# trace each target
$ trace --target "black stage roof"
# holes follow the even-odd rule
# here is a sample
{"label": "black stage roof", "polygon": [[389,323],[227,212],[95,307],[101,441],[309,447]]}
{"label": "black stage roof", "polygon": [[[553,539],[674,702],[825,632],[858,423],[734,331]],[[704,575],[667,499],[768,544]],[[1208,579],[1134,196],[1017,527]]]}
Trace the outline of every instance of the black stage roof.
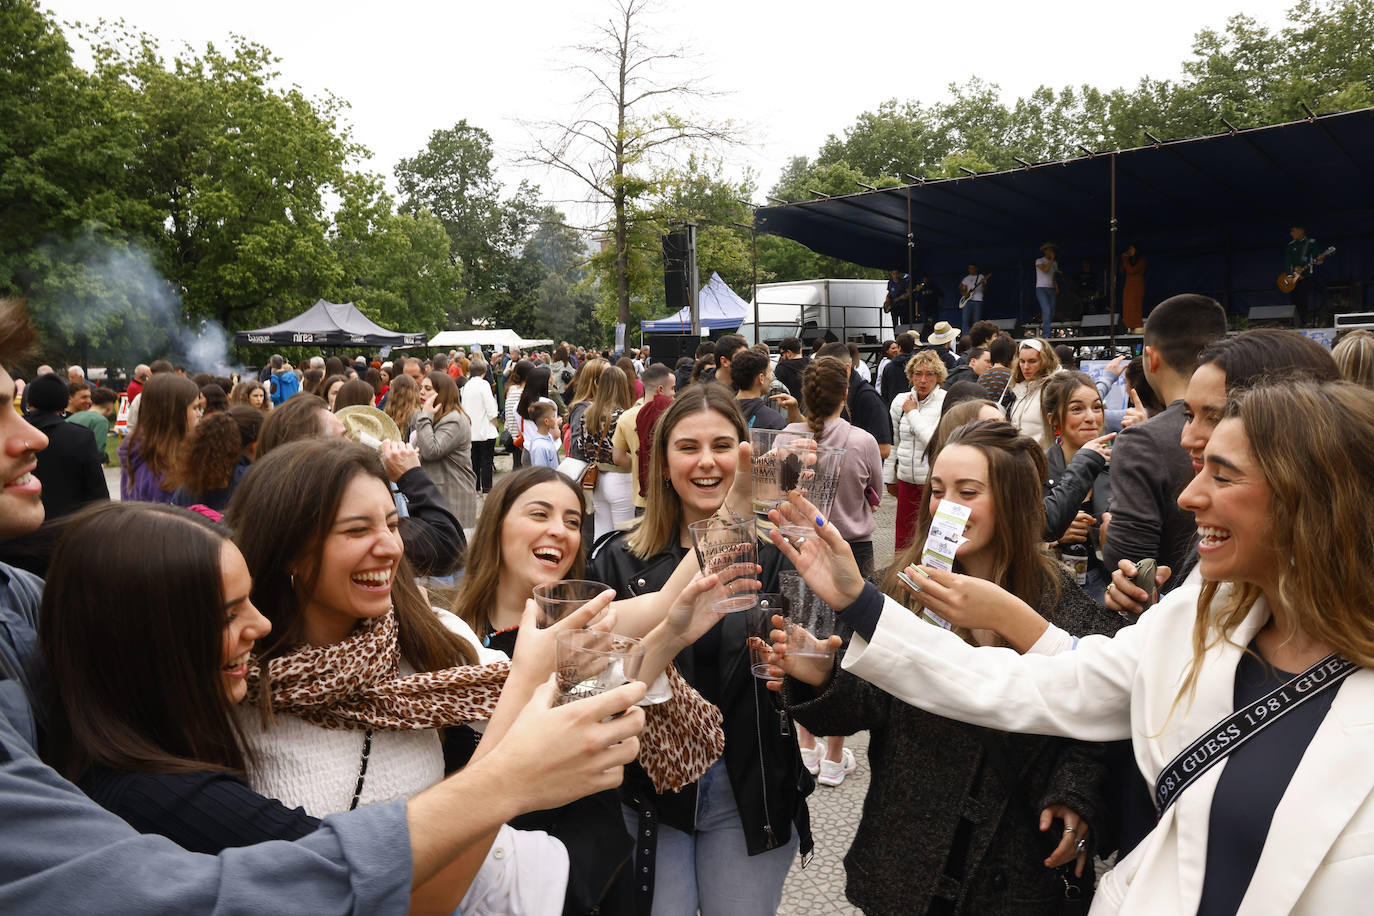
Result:
{"label": "black stage roof", "polygon": [[914,275],[930,275],[946,292],[947,306],[956,303],[955,288],[971,260],[989,275],[986,318],[1035,314],[1033,267],[1041,242],[1055,240],[1066,281],[1071,285],[1085,257],[1102,273],[1108,265],[1114,163],[1118,252],[1134,242],[1148,260],[1146,307],[1179,292],[1202,292],[1220,299],[1233,313],[1288,301],[1275,285],[1290,225],[1301,222],[1321,245],[1339,249],[1316,274],[1329,303],[1374,308],[1374,304],[1374,108],[1284,124],[1093,155],[1014,169],[756,209],[757,230],[793,239],[817,252],[869,267],[907,270],[909,213]]}

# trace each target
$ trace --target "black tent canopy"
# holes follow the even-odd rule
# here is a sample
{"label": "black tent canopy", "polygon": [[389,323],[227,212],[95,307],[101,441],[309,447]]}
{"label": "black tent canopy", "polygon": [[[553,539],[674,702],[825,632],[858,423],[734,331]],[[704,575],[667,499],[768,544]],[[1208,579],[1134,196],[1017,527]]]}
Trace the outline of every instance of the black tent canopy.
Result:
{"label": "black tent canopy", "polygon": [[989,274],[986,317],[1010,317],[1034,310],[1034,263],[1041,242],[1056,241],[1067,280],[1090,258],[1093,270],[1104,274],[1115,254],[1134,243],[1148,259],[1146,307],[1178,292],[1202,292],[1218,298],[1233,312],[1287,301],[1275,286],[1290,225],[1300,223],[1323,247],[1334,244],[1339,250],[1316,274],[1319,285],[1350,309],[1374,305],[1369,279],[1374,276],[1374,108],[1283,124],[1021,167],[1016,169],[760,208],[754,212],[757,230],[793,239],[817,252],[866,266],[932,276],[946,292],[947,306],[955,305],[958,282],[970,261]]}
{"label": "black tent canopy", "polygon": [[353,344],[374,347],[424,346],[428,337],[424,334],[395,332],[380,326],[366,317],[351,303],[333,303],[320,299],[310,308],[292,319],[266,328],[236,332],[235,344],[302,345],[316,344],[340,346]]}

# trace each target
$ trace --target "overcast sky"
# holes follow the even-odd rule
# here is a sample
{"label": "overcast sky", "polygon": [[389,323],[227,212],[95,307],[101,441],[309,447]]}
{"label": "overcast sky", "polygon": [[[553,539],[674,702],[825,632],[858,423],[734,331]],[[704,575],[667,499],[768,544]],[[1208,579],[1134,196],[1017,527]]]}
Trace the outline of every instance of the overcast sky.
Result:
{"label": "overcast sky", "polygon": [[[1281,25],[1290,0],[1158,0],[1148,5],[1085,0],[1038,3],[995,0],[972,7],[946,2],[693,0],[660,5],[650,19],[664,47],[684,43],[696,51],[704,84],[721,93],[704,107],[707,117],[744,123],[746,145],[730,151],[726,166],[735,173],[754,169],[759,203],[790,156],[813,155],[829,133],[840,133],[861,113],[892,97],[931,103],[946,97],[946,84],[976,76],[999,85],[1008,101],[1041,85],[1092,84],[1103,89],[1135,84],[1143,75],[1175,79],[1199,28],[1222,29],[1228,16],[1241,9],[1272,28]],[[169,53],[182,41],[198,49],[238,32],[266,46],[279,57],[283,79],[313,94],[328,90],[352,104],[348,116],[357,137],[374,155],[363,167],[386,176],[392,187],[395,162],[422,149],[431,131],[466,119],[492,133],[506,184],[526,178],[541,185],[547,198],[565,198],[581,192],[547,174],[513,164],[529,140],[520,121],[562,117],[585,87],[565,74],[562,65],[576,58],[571,47],[590,38],[589,25],[613,9],[601,0],[505,0],[501,2],[394,0],[383,3],[245,0],[215,4],[186,0],[39,0],[60,21],[117,18],[156,37]]]}

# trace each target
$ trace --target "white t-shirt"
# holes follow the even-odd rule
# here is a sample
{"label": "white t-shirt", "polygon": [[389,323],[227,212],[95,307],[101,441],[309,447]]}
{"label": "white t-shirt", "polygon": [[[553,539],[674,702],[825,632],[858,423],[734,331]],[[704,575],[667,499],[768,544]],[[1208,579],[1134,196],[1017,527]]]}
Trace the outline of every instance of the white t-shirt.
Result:
{"label": "white t-shirt", "polygon": [[970,301],[984,301],[985,286],[979,286],[975,289],[976,284],[983,280],[984,275],[978,274],[976,275],[966,275],[960,283],[960,287],[964,294],[969,294],[971,290]]}
{"label": "white t-shirt", "polygon": [[1053,288],[1055,284],[1054,279],[1055,273],[1052,266],[1048,271],[1039,269],[1051,263],[1047,258],[1041,257],[1035,261],[1036,269],[1036,288]]}
{"label": "white t-shirt", "polygon": [[497,431],[493,421],[499,419],[497,404],[486,377],[469,379],[460,392],[461,403],[471,422],[471,440],[476,441],[487,441],[496,437]]}

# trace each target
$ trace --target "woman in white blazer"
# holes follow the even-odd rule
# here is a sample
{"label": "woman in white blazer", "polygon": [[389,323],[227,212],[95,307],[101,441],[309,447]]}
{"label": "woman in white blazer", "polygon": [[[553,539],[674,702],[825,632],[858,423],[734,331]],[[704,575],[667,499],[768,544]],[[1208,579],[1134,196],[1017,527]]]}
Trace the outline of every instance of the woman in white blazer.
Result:
{"label": "woman in white blazer", "polygon": [[[1346,383],[1289,382],[1262,386],[1231,402],[1205,450],[1203,470],[1179,498],[1198,518],[1203,585],[1179,589],[1114,638],[1086,637],[1070,652],[1048,656],[972,647],[863,585],[839,535],[822,523],[819,538],[779,546],[819,595],[839,608],[856,632],[843,666],[906,702],[935,713],[984,726],[1101,741],[1131,738],[1140,770],[1151,785],[1172,760],[1240,707],[1334,653],[1358,666],[1351,675],[1279,720],[1206,771],[1166,808],[1152,833],[1100,881],[1092,913],[1142,914],[1362,912],[1374,882],[1374,672],[1374,582],[1367,572],[1374,545],[1370,500],[1374,489],[1374,394]],[[804,680],[815,676],[802,659],[783,659],[785,669]],[[799,517],[809,507],[799,498],[784,511]],[[935,573],[935,583],[954,584],[944,573]]]}

